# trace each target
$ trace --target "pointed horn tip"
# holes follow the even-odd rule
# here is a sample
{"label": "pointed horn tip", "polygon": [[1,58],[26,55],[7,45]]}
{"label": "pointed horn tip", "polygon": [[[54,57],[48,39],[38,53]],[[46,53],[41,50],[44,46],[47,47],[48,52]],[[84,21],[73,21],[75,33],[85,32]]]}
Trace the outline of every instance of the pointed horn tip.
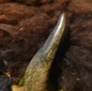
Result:
{"label": "pointed horn tip", "polygon": [[60,21],[64,22],[65,24],[65,13],[63,13],[60,17]]}
{"label": "pointed horn tip", "polygon": [[66,20],[65,13],[61,14],[61,15],[56,26],[59,26],[56,28],[61,28],[62,32],[63,31],[65,30]]}
{"label": "pointed horn tip", "polygon": [[65,13],[61,14],[61,17],[64,18],[65,18]]}
{"label": "pointed horn tip", "polygon": [[63,13],[60,18],[60,21],[61,25],[64,29],[65,30],[66,21],[66,17],[65,13]]}

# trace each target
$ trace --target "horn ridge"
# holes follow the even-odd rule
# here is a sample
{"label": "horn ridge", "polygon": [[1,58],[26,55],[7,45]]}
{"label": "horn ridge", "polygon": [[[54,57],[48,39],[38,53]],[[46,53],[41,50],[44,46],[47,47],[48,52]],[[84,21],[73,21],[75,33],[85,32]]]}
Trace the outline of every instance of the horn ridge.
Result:
{"label": "horn ridge", "polygon": [[62,14],[56,26],[49,36],[47,40],[43,46],[41,47],[43,48],[40,48],[33,58],[29,64],[25,73],[25,91],[54,91],[53,87],[51,85],[50,88],[47,88],[47,85],[49,81],[48,80],[49,69],[50,69],[52,63],[56,52],[58,48],[60,42],[64,33],[65,27],[65,14]]}

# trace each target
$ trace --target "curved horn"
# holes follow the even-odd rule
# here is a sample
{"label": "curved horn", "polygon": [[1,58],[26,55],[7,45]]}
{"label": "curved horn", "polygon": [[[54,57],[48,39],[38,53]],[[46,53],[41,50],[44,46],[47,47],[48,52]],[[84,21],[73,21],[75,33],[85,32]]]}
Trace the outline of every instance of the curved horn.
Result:
{"label": "curved horn", "polygon": [[43,46],[36,54],[33,58],[28,66],[26,71],[25,74],[25,90],[28,91],[55,91],[53,90],[48,90],[47,86],[48,82],[48,78],[49,70],[53,61],[54,57],[60,42],[64,32],[65,26],[65,16],[66,15],[62,14],[56,26],[52,32],[49,36],[47,40]]}

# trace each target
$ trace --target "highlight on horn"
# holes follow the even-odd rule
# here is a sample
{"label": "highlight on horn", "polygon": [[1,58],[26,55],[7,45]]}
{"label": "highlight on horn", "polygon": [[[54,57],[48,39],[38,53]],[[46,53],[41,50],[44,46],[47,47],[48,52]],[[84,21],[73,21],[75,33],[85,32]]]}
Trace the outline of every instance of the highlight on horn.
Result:
{"label": "highlight on horn", "polygon": [[28,91],[55,91],[54,87],[50,84],[48,79],[49,71],[55,55],[59,45],[64,33],[65,27],[65,14],[62,14],[56,26],[49,36],[45,43],[42,47],[42,48],[38,50],[38,51],[33,58],[29,64],[25,73],[25,90]]}

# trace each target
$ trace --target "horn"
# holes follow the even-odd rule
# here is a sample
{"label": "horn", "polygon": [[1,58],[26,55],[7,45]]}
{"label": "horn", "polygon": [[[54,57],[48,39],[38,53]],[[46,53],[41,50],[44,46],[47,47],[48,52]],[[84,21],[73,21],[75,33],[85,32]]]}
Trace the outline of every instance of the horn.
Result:
{"label": "horn", "polygon": [[49,36],[45,43],[42,47],[42,48],[38,50],[38,51],[32,59],[28,66],[26,71],[25,74],[25,91],[55,91],[51,89],[54,89],[50,87],[52,86],[48,86],[51,88],[47,88],[48,83],[48,79],[49,71],[51,66],[57,50],[61,40],[64,33],[65,27],[65,14],[62,14],[56,26]]}

